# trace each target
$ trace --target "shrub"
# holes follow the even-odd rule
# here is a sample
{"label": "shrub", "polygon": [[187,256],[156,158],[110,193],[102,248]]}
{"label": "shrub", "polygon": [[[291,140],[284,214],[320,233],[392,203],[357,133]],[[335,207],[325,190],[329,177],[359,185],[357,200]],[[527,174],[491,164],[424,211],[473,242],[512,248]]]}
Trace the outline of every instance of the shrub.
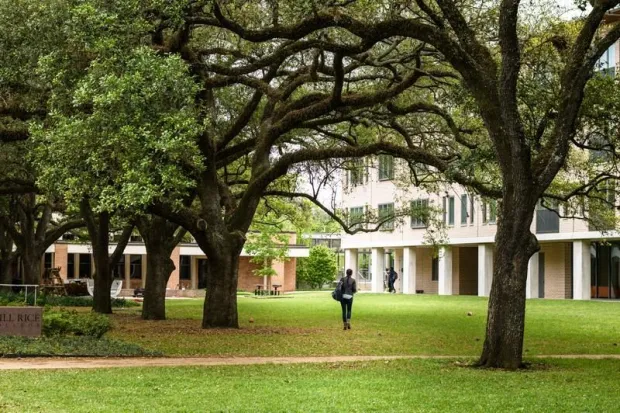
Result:
{"label": "shrub", "polygon": [[317,245],[310,249],[309,257],[298,262],[297,281],[308,284],[313,288],[320,288],[325,284],[334,280],[337,272],[337,265],[335,253],[327,247],[323,245]]}
{"label": "shrub", "polygon": [[100,338],[111,328],[111,324],[110,320],[107,316],[95,313],[78,313],[75,311],[62,310],[58,311],[48,311],[43,314],[43,334],[46,336],[65,336],[69,335],[80,336],[87,336],[96,338]]}
{"label": "shrub", "polygon": [[103,338],[99,339],[93,337],[81,336],[29,337],[4,337],[0,336],[0,357],[38,357],[65,356],[98,357],[125,357],[148,356],[161,356],[161,352],[156,352],[144,349],[138,345],[115,340],[111,340]]}

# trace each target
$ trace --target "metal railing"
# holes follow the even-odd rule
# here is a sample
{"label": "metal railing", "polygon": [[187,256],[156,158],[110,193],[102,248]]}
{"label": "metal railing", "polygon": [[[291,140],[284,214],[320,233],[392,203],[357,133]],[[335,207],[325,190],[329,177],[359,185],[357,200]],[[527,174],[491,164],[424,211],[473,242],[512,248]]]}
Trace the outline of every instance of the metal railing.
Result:
{"label": "metal railing", "polygon": [[0,284],[0,287],[15,287],[24,288],[25,290],[25,297],[24,301],[27,305],[28,292],[28,288],[30,287],[34,289],[34,304],[36,307],[37,299],[37,293],[38,289],[40,286],[38,285],[22,284]]}

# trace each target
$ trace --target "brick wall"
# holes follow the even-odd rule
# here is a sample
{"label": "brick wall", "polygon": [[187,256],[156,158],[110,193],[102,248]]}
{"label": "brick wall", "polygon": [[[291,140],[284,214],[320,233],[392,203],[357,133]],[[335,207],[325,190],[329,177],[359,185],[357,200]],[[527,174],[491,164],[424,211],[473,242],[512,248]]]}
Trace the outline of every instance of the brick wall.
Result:
{"label": "brick wall", "polygon": [[255,276],[252,271],[259,267],[255,264],[250,262],[250,257],[240,257],[239,261],[238,280],[238,289],[246,291],[254,291],[258,284],[263,285],[263,277]]}
{"label": "brick wall", "polygon": [[457,247],[452,247],[452,295],[460,295],[460,252],[461,248]]}
{"label": "brick wall", "polygon": [[284,270],[285,278],[283,286],[284,291],[296,291],[296,258],[291,258],[286,262],[284,266]]}
{"label": "brick wall", "polygon": [[478,295],[478,251],[477,247],[459,247],[459,285],[458,294],[463,295]]}
{"label": "brick wall", "polygon": [[572,243],[546,243],[541,245],[541,252],[544,253],[544,298],[571,298],[571,253]]}
{"label": "brick wall", "polygon": [[432,266],[433,250],[430,248],[416,248],[416,290],[424,290],[424,293],[429,294],[436,294],[438,291],[438,281],[432,281]]}
{"label": "brick wall", "polygon": [[[296,259],[292,258],[285,262],[281,262],[277,261],[273,263],[273,267],[276,271],[277,275],[273,276],[270,281],[271,285],[280,285],[279,291],[295,291],[296,279]],[[251,292],[255,290],[257,285],[263,285],[263,277],[254,275],[253,271],[258,269],[258,265],[250,262],[250,257],[241,257],[239,262],[238,289]]]}
{"label": "brick wall", "polygon": [[[54,267],[60,267],[60,275],[63,280],[67,280],[68,276],[67,269],[68,271],[68,244],[63,244],[57,243],[55,246]],[[73,274],[70,275],[73,277]]]}

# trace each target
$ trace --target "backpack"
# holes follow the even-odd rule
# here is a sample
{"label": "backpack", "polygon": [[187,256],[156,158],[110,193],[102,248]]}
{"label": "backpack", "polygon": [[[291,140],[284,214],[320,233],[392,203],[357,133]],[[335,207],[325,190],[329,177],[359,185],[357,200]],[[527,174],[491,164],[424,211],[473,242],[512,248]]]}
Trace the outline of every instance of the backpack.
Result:
{"label": "backpack", "polygon": [[338,302],[342,301],[342,298],[344,287],[343,277],[338,283],[335,289],[332,293],[332,298]]}

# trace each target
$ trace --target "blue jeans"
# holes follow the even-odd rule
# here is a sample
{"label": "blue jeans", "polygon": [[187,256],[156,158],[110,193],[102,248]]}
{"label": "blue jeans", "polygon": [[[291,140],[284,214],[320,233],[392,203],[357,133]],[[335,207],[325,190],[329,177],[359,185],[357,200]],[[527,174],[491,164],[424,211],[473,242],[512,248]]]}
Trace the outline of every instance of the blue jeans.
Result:
{"label": "blue jeans", "polygon": [[346,322],[351,319],[351,315],[352,309],[353,298],[347,299],[342,298],[344,299],[341,300],[342,316],[343,322]]}

